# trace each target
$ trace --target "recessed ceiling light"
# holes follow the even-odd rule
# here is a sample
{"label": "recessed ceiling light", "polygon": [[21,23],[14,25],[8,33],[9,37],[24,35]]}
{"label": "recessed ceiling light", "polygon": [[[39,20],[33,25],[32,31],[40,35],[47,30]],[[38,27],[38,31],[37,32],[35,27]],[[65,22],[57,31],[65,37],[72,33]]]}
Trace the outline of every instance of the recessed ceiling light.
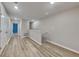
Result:
{"label": "recessed ceiling light", "polygon": [[54,4],[54,1],[51,1],[50,4]]}
{"label": "recessed ceiling light", "polygon": [[15,17],[14,20],[17,20],[17,17]]}
{"label": "recessed ceiling light", "polygon": [[17,10],[19,8],[16,6],[13,7]]}

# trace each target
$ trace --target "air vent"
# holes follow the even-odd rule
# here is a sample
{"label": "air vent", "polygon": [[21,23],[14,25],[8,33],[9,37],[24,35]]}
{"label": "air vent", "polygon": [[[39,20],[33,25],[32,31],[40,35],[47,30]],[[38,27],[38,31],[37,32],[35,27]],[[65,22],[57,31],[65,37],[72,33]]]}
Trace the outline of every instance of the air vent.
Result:
{"label": "air vent", "polygon": [[18,4],[18,2],[14,2],[14,4]]}

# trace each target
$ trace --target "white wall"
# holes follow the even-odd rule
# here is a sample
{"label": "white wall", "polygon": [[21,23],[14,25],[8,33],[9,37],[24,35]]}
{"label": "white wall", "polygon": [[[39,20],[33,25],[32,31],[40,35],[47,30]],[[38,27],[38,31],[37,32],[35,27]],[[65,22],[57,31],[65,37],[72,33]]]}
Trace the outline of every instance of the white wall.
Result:
{"label": "white wall", "polygon": [[9,26],[9,19],[8,14],[7,14],[5,9],[3,5],[0,3],[1,11],[2,16],[3,15],[0,20],[1,20],[1,24],[0,22],[1,27],[0,27],[2,32],[0,34],[0,47],[3,48],[6,44],[9,38],[10,33]]}
{"label": "white wall", "polygon": [[29,37],[34,41],[41,45],[42,41],[41,38],[40,25],[40,21],[38,20],[30,20],[29,23],[30,26],[30,22],[33,22],[31,26],[33,27],[29,30]]}
{"label": "white wall", "polygon": [[32,25],[32,29],[35,30],[39,30],[40,28],[40,21],[38,20],[34,20]]}
{"label": "white wall", "polygon": [[41,45],[42,43],[41,37],[41,33],[40,30],[30,30],[29,33],[30,38],[34,41]]}
{"label": "white wall", "polygon": [[[1,43],[1,2],[0,4],[0,43]],[[1,48],[1,44],[0,44],[0,48]]]}
{"label": "white wall", "polygon": [[65,11],[61,13],[59,13],[53,16],[53,15],[50,17],[48,17],[44,19],[40,19],[41,27],[42,28],[40,28],[42,33],[46,33],[47,35],[47,40],[52,41],[50,42],[54,42],[69,48],[74,50],[79,51],[79,8],[74,8],[71,10]]}

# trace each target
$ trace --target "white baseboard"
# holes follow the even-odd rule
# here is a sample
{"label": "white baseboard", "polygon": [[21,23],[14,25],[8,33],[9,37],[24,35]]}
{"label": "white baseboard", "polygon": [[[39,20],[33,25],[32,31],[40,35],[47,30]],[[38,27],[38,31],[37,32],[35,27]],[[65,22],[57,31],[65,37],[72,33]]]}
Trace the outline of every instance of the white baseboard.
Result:
{"label": "white baseboard", "polygon": [[35,42],[40,45],[42,45],[42,43],[38,42],[35,40],[33,40],[30,36],[29,38]]}
{"label": "white baseboard", "polygon": [[51,42],[50,43],[58,46],[68,50],[73,52],[79,54],[79,51],[77,51],[75,50],[64,46],[55,42],[54,42],[47,40],[47,42]]}
{"label": "white baseboard", "polygon": [[9,40],[8,40],[3,48],[1,48],[0,55],[1,55],[3,51],[7,44],[8,44],[11,38],[9,38]]}
{"label": "white baseboard", "polygon": [[34,41],[40,45],[43,45],[37,41],[32,39]]}

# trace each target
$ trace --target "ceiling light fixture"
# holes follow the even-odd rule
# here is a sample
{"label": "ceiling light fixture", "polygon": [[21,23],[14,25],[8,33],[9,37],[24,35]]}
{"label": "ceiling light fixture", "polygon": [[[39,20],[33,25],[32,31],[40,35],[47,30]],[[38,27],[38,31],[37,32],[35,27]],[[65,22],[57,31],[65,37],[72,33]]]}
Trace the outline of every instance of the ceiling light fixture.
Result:
{"label": "ceiling light fixture", "polygon": [[54,1],[51,1],[50,4],[54,4]]}
{"label": "ceiling light fixture", "polygon": [[13,7],[17,10],[19,8],[16,6]]}

